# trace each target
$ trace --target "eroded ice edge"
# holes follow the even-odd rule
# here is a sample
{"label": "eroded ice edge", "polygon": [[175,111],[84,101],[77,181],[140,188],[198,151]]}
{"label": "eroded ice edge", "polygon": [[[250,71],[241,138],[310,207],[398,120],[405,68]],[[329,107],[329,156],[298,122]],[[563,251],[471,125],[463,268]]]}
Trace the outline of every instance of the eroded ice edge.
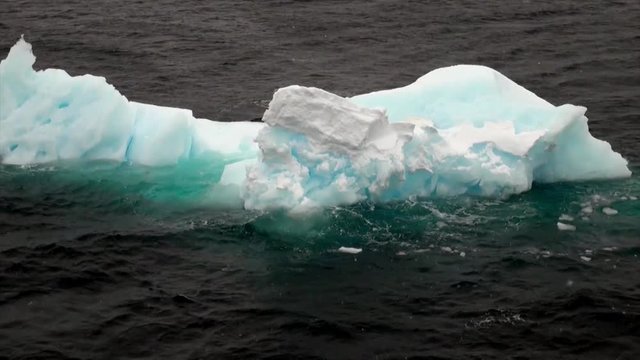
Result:
{"label": "eroded ice edge", "polygon": [[316,88],[291,86],[276,91],[261,123],[240,122],[226,123],[194,118],[189,110],[130,102],[103,78],[90,75],[72,77],[62,70],[33,71],[35,60],[29,43],[20,39],[0,65],[0,158],[4,164],[35,164],[69,159],[108,160],[150,166],[167,166],[194,159],[225,168],[221,177],[211,180],[212,191],[234,199],[246,209],[284,208],[295,212],[368,200],[381,202],[415,197],[469,195],[502,197],[530,190],[533,182],[551,182],[630,177],[627,161],[606,142],[596,139],[589,134],[584,107],[571,105],[554,106],[492,69],[483,66],[461,65],[433,70],[408,86],[345,98]]}

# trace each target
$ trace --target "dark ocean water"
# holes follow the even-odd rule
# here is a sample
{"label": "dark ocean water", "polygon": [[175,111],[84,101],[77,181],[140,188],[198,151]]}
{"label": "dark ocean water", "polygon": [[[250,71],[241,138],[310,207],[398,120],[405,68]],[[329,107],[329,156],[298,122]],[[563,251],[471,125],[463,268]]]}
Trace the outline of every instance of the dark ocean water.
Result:
{"label": "dark ocean water", "polygon": [[[538,359],[637,359],[640,355],[640,202],[640,176],[618,181],[536,185],[530,192],[502,200],[470,198],[424,200],[333,208],[311,218],[293,219],[282,214],[216,210],[202,197],[209,185],[195,162],[161,170],[103,163],[83,164],[66,163],[29,167],[0,166],[0,358],[139,359],[326,359]],[[259,119],[276,88],[293,83],[316,86],[345,96],[407,84],[436,67],[462,63],[488,64],[554,104],[571,103],[587,106],[592,134],[609,142],[631,162],[634,174],[640,173],[640,2],[636,1],[369,1],[26,1],[3,2],[0,8],[0,58],[22,34],[33,44],[38,68],[57,67],[73,73],[103,75],[131,100],[193,109],[196,116],[227,121]],[[562,214],[573,216],[576,232],[559,232],[555,223]],[[364,248],[358,256],[338,253],[340,245]],[[604,205],[620,211],[613,217],[601,213]],[[595,208],[593,215],[580,212],[587,204]]]}

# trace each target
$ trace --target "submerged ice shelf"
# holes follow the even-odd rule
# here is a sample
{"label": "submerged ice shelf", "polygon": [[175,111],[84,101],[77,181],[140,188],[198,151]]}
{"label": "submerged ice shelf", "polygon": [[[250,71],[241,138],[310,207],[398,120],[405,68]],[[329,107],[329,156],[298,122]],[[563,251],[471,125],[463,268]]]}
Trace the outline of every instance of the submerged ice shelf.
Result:
{"label": "submerged ice shelf", "polygon": [[72,159],[117,161],[146,166],[171,166],[183,161],[195,160],[223,168],[221,177],[210,179],[212,192],[224,193],[225,202],[251,209],[282,208],[297,211],[369,200],[388,201],[420,196],[449,196],[465,194],[501,197],[529,190],[533,182],[547,182],[617,178],[630,176],[626,161],[606,142],[593,138],[589,132],[584,107],[570,105],[554,106],[492,69],[483,66],[461,65],[433,70],[406,87],[344,98],[317,88],[290,86],[277,90],[263,118],[264,123],[237,122],[224,123],[194,118],[189,110],[130,102],[103,78],[90,75],[72,77],[62,70],[33,71],[35,58],[28,43],[20,39],[0,65],[0,160],[6,164],[30,164]]}

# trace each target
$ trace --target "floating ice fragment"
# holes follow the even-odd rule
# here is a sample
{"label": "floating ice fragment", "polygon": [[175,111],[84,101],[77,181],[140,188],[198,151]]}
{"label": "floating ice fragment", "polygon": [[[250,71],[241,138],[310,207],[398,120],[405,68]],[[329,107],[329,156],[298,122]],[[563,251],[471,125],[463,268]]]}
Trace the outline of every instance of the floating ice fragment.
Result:
{"label": "floating ice fragment", "polygon": [[590,214],[593,213],[593,207],[591,206],[586,206],[582,208],[581,211],[586,214]]}
{"label": "floating ice fragment", "polygon": [[441,250],[448,253],[452,253],[453,251],[454,250],[450,247],[444,246],[446,247],[441,247]]}
{"label": "floating ice fragment", "polygon": [[609,216],[618,214],[618,211],[614,209],[609,207],[606,207],[602,209],[602,212],[607,215],[609,215]]}
{"label": "floating ice fragment", "polygon": [[362,250],[361,248],[347,247],[340,247],[338,250],[338,252],[342,253],[351,254],[358,254],[363,251]]}
{"label": "floating ice fragment", "polygon": [[580,256],[580,259],[586,262],[590,262],[591,260],[591,258],[586,256]]}
{"label": "floating ice fragment", "polygon": [[574,225],[562,223],[563,222],[557,222],[557,226],[560,231],[575,231],[576,229],[576,227]]}
{"label": "floating ice fragment", "polygon": [[630,201],[631,200],[635,200],[634,201],[638,199],[636,196],[629,196]]}
{"label": "floating ice fragment", "polygon": [[462,257],[465,257],[466,255],[467,254],[463,251],[462,251],[458,254]]}
{"label": "floating ice fragment", "polygon": [[572,221],[575,219],[571,216],[566,214],[561,214],[561,216],[559,218],[560,221]]}

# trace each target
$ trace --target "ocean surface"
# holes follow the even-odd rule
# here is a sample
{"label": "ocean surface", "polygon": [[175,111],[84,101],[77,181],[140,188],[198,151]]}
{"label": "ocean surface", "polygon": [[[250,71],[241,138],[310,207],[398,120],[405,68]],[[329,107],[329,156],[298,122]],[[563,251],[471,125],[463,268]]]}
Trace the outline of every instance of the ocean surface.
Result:
{"label": "ocean surface", "polygon": [[[59,67],[74,75],[89,73],[104,76],[130,100],[193,109],[195,116],[224,121],[259,121],[275,89],[292,84],[315,86],[345,96],[405,85],[434,68],[461,63],[489,65],[552,103],[586,105],[592,135],[607,141],[629,161],[633,176],[625,180],[534,185],[531,191],[504,199],[457,197],[330,208],[309,218],[292,218],[280,212],[220,211],[207,202],[208,175],[196,161],[165,168],[149,168],[109,163],[59,163],[24,167],[0,165],[0,359],[620,359],[640,358],[640,39],[640,1],[404,1],[400,0],[300,1],[149,1],[4,1],[0,7],[0,59],[22,34],[33,46],[38,68]],[[363,248],[358,255],[337,252],[340,246]],[[557,221],[573,224],[576,231],[559,231]],[[606,207],[618,210],[614,216],[603,213]]]}

